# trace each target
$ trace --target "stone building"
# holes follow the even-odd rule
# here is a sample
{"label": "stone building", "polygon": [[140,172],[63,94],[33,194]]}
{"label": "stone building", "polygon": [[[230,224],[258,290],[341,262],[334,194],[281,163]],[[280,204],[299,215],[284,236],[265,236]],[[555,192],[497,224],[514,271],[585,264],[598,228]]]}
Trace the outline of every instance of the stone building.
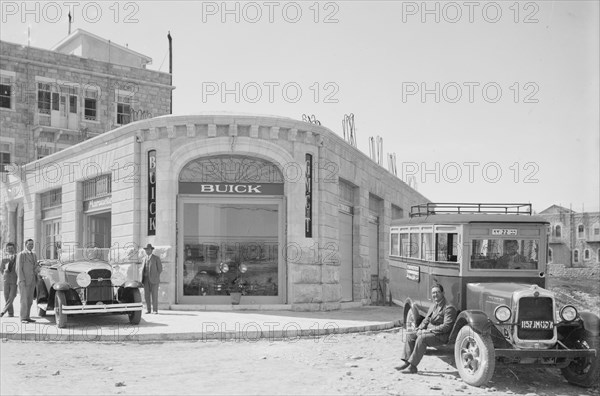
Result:
{"label": "stone building", "polygon": [[[10,197],[13,191],[5,189],[8,178],[22,171],[21,165],[41,158],[136,120],[170,114],[172,83],[171,74],[146,69],[146,65],[151,62],[151,58],[80,29],[72,33],[50,50],[31,47],[0,41],[0,127],[2,131],[0,138],[0,169],[2,196],[0,203],[1,242],[14,241],[21,247],[23,242],[16,237],[22,233],[7,233],[22,222],[23,208],[5,205],[5,197]],[[60,230],[50,227],[52,234],[59,234]],[[53,238],[51,234],[43,238]]]}
{"label": "stone building", "polygon": [[[389,227],[392,218],[400,216],[411,206],[428,200],[333,132],[323,126],[281,117],[223,114],[207,114],[191,116],[165,116],[131,123],[25,165],[21,177],[7,186],[14,191],[10,204],[24,207],[24,237],[43,241],[47,213],[52,213],[60,224],[62,254],[68,254],[83,246],[109,246],[109,259],[130,278],[139,279],[140,248],[148,243],[154,245],[163,262],[159,297],[162,308],[173,307],[182,308],[231,303],[229,294],[238,290],[244,293],[241,303],[265,308],[272,304],[300,310],[336,310],[343,303],[361,305],[373,302],[372,280],[388,277]],[[52,253],[53,245],[41,243],[37,246],[40,257]]]}
{"label": "stone building", "polygon": [[538,214],[550,222],[549,235],[549,243],[548,262],[552,264],[563,264],[568,267],[581,267],[598,266],[600,263],[600,212],[587,212],[579,213],[558,205],[553,205]]}

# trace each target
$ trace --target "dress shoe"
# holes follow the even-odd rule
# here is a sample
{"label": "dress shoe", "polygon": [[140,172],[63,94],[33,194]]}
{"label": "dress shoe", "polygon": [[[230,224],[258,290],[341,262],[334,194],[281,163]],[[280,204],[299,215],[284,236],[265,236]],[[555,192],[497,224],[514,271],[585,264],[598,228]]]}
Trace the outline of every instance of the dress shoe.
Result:
{"label": "dress shoe", "polygon": [[14,317],[14,314],[9,314],[8,317]]}
{"label": "dress shoe", "polygon": [[3,315],[7,312],[0,312],[0,317],[5,316]]}
{"label": "dress shoe", "polygon": [[146,311],[146,314],[151,314],[151,311]]}
{"label": "dress shoe", "polygon": [[158,311],[154,311],[153,314],[158,314]]}
{"label": "dress shoe", "polygon": [[30,323],[35,323],[36,321],[34,319],[28,318],[25,320]]}
{"label": "dress shoe", "polygon": [[406,369],[401,373],[410,374],[416,374],[418,371],[417,367],[411,364],[410,364],[407,369]]}
{"label": "dress shoe", "polygon": [[404,363],[402,365],[395,367],[396,370],[401,371],[409,367],[410,365],[410,363],[404,360],[403,361]]}

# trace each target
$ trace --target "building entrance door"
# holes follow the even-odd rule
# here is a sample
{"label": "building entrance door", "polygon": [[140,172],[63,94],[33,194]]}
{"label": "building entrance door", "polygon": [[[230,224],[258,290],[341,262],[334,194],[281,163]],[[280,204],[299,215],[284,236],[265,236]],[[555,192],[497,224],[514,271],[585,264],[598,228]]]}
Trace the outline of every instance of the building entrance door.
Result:
{"label": "building entrance door", "polygon": [[341,262],[340,269],[341,301],[346,302],[353,301],[353,225],[352,227],[353,221],[352,208],[345,205],[340,205],[339,218],[339,251]]}
{"label": "building entrance door", "polygon": [[[371,274],[371,279],[379,282],[379,221],[378,217],[371,215],[369,218],[368,226],[369,242],[369,254]],[[376,285],[372,285],[371,294],[371,299],[374,303],[379,300],[378,284],[374,284]],[[376,286],[375,290],[372,286]]]}
{"label": "building entrance door", "polygon": [[281,255],[281,246],[283,238],[283,200],[278,198],[202,197],[184,196],[179,199],[178,214],[179,218],[178,243],[178,302],[186,304],[232,304],[231,293],[242,292],[241,304],[278,304],[285,303],[285,268],[282,264]]}

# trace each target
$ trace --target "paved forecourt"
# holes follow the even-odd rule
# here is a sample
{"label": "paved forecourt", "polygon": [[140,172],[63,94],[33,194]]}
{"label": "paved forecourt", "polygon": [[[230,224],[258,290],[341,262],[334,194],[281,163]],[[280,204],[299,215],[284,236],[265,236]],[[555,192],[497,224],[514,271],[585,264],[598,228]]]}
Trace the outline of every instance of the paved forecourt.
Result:
{"label": "paved forecourt", "polygon": [[[313,337],[356,332],[379,331],[390,329],[401,325],[402,314],[400,307],[378,306],[367,306],[359,307],[348,303],[345,308],[336,311],[302,312],[290,311],[288,306],[277,306],[263,307],[259,310],[246,306],[180,306],[175,310],[160,310],[158,314],[143,314],[139,325],[130,325],[127,315],[79,315],[69,316],[67,326],[61,329],[57,328],[52,314],[45,317],[37,317],[37,309],[32,308],[32,318],[37,322],[22,324],[19,315],[18,295],[14,305],[15,317],[2,316],[0,323],[0,338],[5,339],[28,341],[93,341],[108,342],[188,340],[215,340],[252,341],[261,339],[276,340],[291,340],[299,338]],[[2,308],[5,303],[2,297]]]}

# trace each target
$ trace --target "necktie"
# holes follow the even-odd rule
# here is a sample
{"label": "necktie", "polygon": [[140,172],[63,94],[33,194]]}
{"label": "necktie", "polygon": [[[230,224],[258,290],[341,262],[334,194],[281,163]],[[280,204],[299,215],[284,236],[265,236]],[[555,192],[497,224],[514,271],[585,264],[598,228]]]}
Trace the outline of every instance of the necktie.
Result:
{"label": "necktie", "polygon": [[16,260],[14,259],[16,258],[15,255],[11,255],[10,258],[10,260],[8,264],[8,272],[13,272],[14,270]]}
{"label": "necktie", "polygon": [[147,257],[145,258],[144,259],[143,274],[143,278],[146,278],[148,274],[148,257]]}

